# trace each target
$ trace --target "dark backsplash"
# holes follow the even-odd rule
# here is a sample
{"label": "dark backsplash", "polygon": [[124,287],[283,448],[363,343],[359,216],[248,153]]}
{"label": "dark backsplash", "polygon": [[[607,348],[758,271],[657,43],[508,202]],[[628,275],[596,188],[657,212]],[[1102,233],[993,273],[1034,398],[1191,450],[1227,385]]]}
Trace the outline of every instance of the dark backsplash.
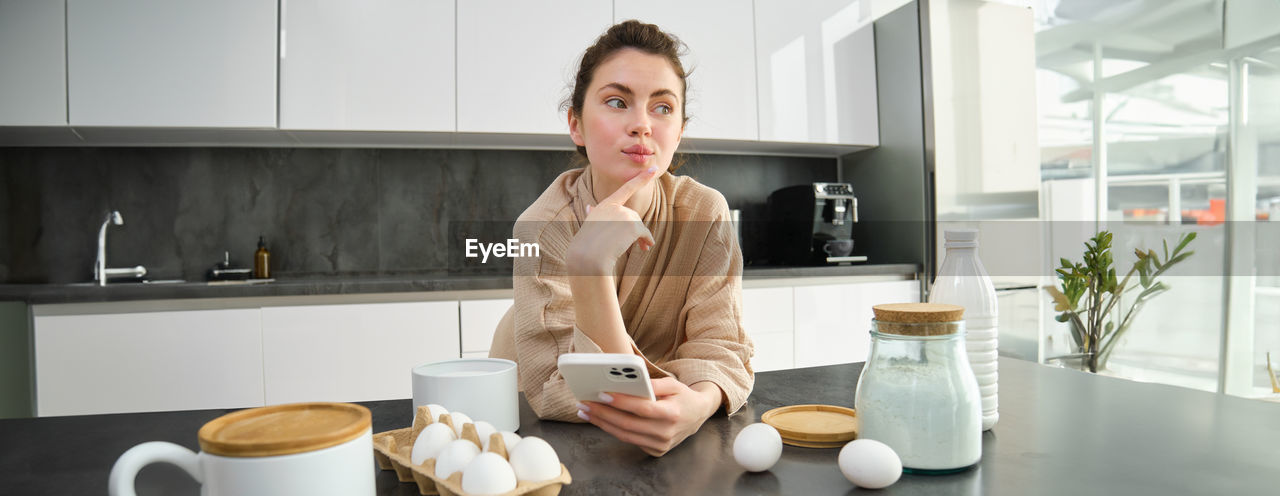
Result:
{"label": "dark backsplash", "polygon": [[[234,265],[249,267],[259,234],[267,237],[275,277],[412,274],[450,270],[446,248],[450,221],[513,221],[559,173],[575,164],[571,152],[539,151],[271,148],[0,148],[0,283],[63,283],[91,281],[98,229],[109,209],[120,210],[125,223],[108,230],[108,260],[110,267],[146,266],[152,279],[203,280],[207,270],[228,251]],[[767,194],[782,186],[835,179],[836,164],[832,159],[750,156],[696,155],[679,171],[721,191],[731,207],[741,209],[745,219],[763,219]],[[746,251],[751,251],[754,240],[746,240]]]}

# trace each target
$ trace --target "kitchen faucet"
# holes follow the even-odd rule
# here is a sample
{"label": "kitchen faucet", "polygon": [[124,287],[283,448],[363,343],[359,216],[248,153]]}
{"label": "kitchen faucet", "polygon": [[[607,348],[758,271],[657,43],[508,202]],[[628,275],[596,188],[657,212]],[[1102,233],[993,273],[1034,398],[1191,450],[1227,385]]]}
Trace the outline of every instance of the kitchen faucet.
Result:
{"label": "kitchen faucet", "polygon": [[123,225],[123,219],[119,212],[114,210],[108,213],[101,226],[98,237],[98,249],[94,269],[94,279],[99,286],[106,286],[108,277],[115,276],[131,276],[135,278],[140,278],[146,275],[146,268],[140,265],[132,268],[107,268],[106,255],[106,233],[109,225]]}

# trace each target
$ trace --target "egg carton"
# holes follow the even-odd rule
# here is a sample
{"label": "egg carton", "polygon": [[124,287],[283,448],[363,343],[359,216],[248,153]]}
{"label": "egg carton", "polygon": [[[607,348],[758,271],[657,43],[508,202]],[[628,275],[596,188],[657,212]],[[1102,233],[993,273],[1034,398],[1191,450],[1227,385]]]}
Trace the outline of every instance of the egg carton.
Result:
{"label": "egg carton", "polygon": [[[435,477],[435,459],[429,459],[416,466],[411,461],[412,447],[420,432],[428,425],[434,422],[427,406],[420,406],[416,411],[412,427],[382,432],[373,435],[374,454],[379,467],[383,470],[395,470],[399,482],[415,482],[421,495],[470,496],[462,490],[461,472],[456,472],[447,478]],[[566,466],[562,463],[559,477],[539,482],[518,481],[515,489],[495,496],[557,496],[564,485],[571,483],[571,477]],[[500,433],[494,433],[490,436],[489,451],[508,459],[505,442]],[[483,447],[473,423],[465,423],[463,427],[461,439],[472,441],[479,447]],[[450,414],[442,414],[438,420],[453,429],[454,424]]]}

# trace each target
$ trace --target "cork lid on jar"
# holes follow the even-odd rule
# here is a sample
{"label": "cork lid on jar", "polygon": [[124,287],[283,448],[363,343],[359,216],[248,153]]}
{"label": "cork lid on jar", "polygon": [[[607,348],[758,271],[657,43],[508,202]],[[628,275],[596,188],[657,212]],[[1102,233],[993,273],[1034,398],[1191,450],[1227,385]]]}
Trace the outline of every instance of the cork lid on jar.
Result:
{"label": "cork lid on jar", "polygon": [[240,410],[207,422],[199,431],[198,437],[201,450],[210,454],[233,457],[258,457],[284,455],[314,451],[344,443],[357,438],[371,429],[371,412],[363,406],[346,403],[298,403]]}
{"label": "cork lid on jar", "polygon": [[873,306],[877,332],[911,336],[936,336],[954,334],[961,332],[964,308],[957,305],[934,303],[893,303]]}

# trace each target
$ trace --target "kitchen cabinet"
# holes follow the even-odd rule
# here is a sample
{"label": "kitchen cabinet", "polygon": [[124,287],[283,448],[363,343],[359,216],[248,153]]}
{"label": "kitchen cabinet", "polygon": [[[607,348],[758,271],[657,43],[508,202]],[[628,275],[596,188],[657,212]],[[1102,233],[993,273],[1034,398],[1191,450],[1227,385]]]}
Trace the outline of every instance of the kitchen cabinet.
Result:
{"label": "kitchen cabinet", "polygon": [[758,92],[760,139],[766,141],[822,143],[875,146],[879,144],[874,33],[866,3],[855,0],[824,0],[805,2],[782,0],[755,0],[756,73]]}
{"label": "kitchen cabinet", "polygon": [[614,0],[614,23],[632,19],[655,24],[677,37],[688,46],[688,52],[682,59],[686,71],[690,71],[687,99],[687,114],[690,118],[685,133],[686,138],[753,140],[760,138],[757,117],[753,11],[752,2],[741,0],[720,0],[691,2],[675,0],[659,0],[651,2],[637,2]]}
{"label": "kitchen cabinet", "polygon": [[263,351],[258,309],[211,310],[73,315],[35,315],[34,322],[37,416],[43,416],[245,407],[261,405],[263,400]]}
{"label": "kitchen cabinet", "polygon": [[262,350],[266,405],[307,401],[363,401],[412,397],[411,369],[416,365],[459,357],[458,326],[458,301],[267,307],[262,309]]}
{"label": "kitchen cabinet", "polygon": [[751,363],[754,371],[759,372],[794,368],[794,352],[793,287],[777,287],[775,288],[747,288],[742,290],[743,325],[748,335],[754,343],[755,353]]}
{"label": "kitchen cabinet", "polygon": [[464,357],[487,357],[497,325],[514,302],[513,298],[505,299],[471,300],[464,300],[460,302],[459,314],[461,337],[461,350]]}
{"label": "kitchen cabinet", "polygon": [[66,100],[65,4],[61,2],[16,0],[0,0],[0,69],[0,114],[0,126],[51,126],[67,124]]}
{"label": "kitchen cabinet", "polygon": [[457,131],[466,133],[568,134],[566,114],[558,108],[571,90],[578,59],[582,53],[610,24],[612,17],[612,4],[593,0],[571,0],[555,2],[515,2],[504,0],[471,0],[457,3]]}
{"label": "kitchen cabinet", "polygon": [[0,67],[23,69],[0,73],[0,145],[25,146],[292,146],[304,145],[366,147],[571,149],[563,103],[570,94],[580,54],[616,20],[635,18],[657,24],[687,41],[686,69],[690,71],[684,150],[691,152],[839,156],[878,144],[873,34],[866,2],[827,0],[792,5],[781,0],[637,3],[572,0],[547,4],[501,0],[387,0],[378,2],[304,0],[199,2],[192,0],[142,0],[39,2],[0,0]]}
{"label": "kitchen cabinet", "polygon": [[454,2],[450,0],[393,0],[374,2],[355,0],[285,0],[281,2],[280,61],[280,128],[290,130],[426,131],[455,131],[455,59]]}
{"label": "kitchen cabinet", "polygon": [[66,0],[68,117],[71,126],[207,127],[272,128],[276,126],[276,79],[277,3],[254,0],[231,0],[212,2],[193,0]]}
{"label": "kitchen cabinet", "polygon": [[807,367],[864,361],[870,352],[870,328],[873,317],[872,306],[887,303],[907,303],[920,301],[920,282],[911,280],[842,284],[799,286],[794,288],[795,334],[795,367]]}
{"label": "kitchen cabinet", "polygon": [[999,192],[1003,208],[987,210],[1023,212],[1015,217],[1037,218],[1035,194],[1041,187],[1041,156],[1037,122],[1037,84],[1036,23],[1032,10],[1022,5],[1003,4],[999,2],[944,2],[930,6],[929,20],[932,86],[933,139],[939,216],[960,214],[960,218],[982,218],[983,210],[971,199]]}

